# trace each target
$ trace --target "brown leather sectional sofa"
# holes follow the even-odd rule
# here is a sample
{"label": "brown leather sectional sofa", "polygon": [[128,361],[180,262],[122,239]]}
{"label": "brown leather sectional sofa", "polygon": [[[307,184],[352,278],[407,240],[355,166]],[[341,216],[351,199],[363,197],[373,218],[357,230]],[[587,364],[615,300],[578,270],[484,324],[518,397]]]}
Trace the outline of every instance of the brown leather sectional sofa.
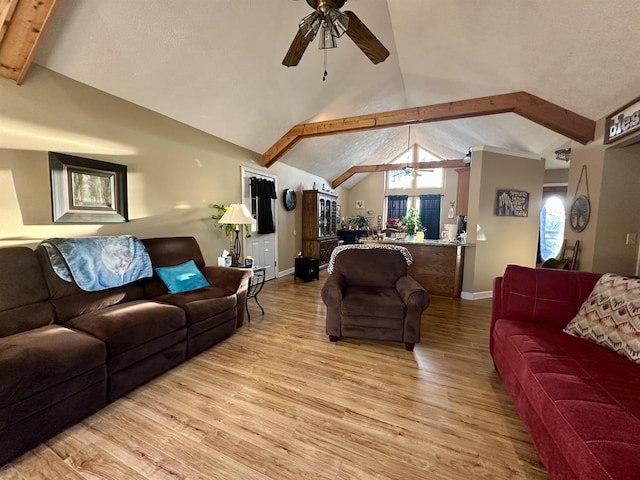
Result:
{"label": "brown leather sectional sofa", "polygon": [[242,325],[250,270],[206,266],[197,242],[191,237],[143,239],[154,267],[178,265],[193,259],[212,287],[171,295],[158,276],[122,287],[96,292],[86,292],[58,277],[53,271],[43,247],[39,246],[35,251],[25,247],[0,248],[0,466],[135,388],[233,334]]}

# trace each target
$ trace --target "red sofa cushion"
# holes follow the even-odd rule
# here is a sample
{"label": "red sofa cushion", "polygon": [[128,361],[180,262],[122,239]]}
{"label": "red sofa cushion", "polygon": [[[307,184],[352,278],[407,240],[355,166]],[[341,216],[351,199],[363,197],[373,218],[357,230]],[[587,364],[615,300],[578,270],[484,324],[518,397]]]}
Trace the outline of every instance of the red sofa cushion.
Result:
{"label": "red sofa cushion", "polygon": [[[631,479],[640,476],[640,370],[640,366],[602,347],[569,335],[554,327],[522,321],[496,319],[493,326],[494,348],[493,357],[501,376],[530,432],[542,459],[553,478],[606,479]],[[573,477],[566,470],[567,464],[572,471]]]}
{"label": "red sofa cushion", "polygon": [[529,321],[554,326],[561,329],[572,319],[590,293],[601,274],[586,272],[549,269],[535,269],[513,265],[509,265],[505,271],[501,286],[501,311],[498,317],[522,321]]}

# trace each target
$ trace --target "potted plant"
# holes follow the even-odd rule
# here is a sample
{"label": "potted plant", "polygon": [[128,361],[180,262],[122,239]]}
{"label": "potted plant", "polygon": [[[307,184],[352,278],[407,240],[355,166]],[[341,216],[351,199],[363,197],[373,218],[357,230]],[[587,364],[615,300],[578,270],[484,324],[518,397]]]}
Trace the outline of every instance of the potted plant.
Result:
{"label": "potted plant", "polygon": [[397,218],[391,218],[391,217],[387,219],[386,225],[388,229],[393,229],[397,231],[398,232],[403,232],[405,228],[405,224],[404,223],[401,219]]}
{"label": "potted plant", "polygon": [[387,236],[391,238],[398,238],[402,239],[406,237],[405,227],[406,227],[402,219],[398,218],[388,217],[386,224],[387,232]]}
{"label": "potted plant", "polygon": [[358,216],[354,217],[353,222],[358,229],[365,229],[369,226],[369,222],[367,217],[360,215],[356,215]]}
{"label": "potted plant", "polygon": [[402,218],[402,220],[406,226],[406,230],[409,236],[415,235],[417,231],[422,231],[423,229],[419,216],[418,212],[414,207],[410,207],[406,216]]}

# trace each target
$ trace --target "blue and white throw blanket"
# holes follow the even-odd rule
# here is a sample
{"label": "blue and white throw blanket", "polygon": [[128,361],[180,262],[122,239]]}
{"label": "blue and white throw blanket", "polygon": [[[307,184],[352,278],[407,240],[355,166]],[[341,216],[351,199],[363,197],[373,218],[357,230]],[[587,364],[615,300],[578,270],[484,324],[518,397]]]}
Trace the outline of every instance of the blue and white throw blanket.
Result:
{"label": "blue and white throw blanket", "polygon": [[99,291],[124,285],[145,278],[152,278],[153,272],[150,258],[142,242],[134,236],[125,235],[123,236],[106,236],[67,238],[53,238],[45,240],[41,243],[47,252],[53,269],[60,278],[69,282],[73,282],[81,289],[85,291]]}

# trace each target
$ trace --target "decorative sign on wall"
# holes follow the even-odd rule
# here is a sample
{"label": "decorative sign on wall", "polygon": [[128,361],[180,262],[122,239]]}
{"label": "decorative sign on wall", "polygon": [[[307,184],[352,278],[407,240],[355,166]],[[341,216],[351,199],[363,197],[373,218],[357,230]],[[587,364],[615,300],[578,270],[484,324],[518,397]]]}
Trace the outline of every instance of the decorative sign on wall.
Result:
{"label": "decorative sign on wall", "polygon": [[528,217],[529,192],[516,190],[501,189],[497,191],[496,202],[496,216],[505,216]]}
{"label": "decorative sign on wall", "polygon": [[616,112],[607,117],[606,122],[605,138],[604,143],[608,144],[635,132],[640,131],[640,99],[637,99]]}

